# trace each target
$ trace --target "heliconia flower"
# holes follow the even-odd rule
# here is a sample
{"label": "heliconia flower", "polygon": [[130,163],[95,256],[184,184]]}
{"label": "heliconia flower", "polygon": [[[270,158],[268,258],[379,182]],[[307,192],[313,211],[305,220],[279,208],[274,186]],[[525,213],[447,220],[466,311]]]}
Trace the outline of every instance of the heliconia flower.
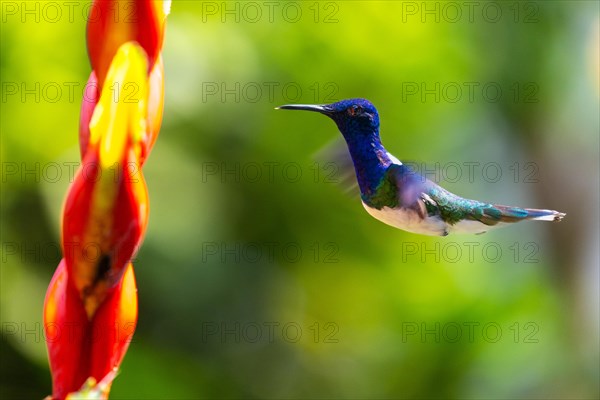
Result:
{"label": "heliconia flower", "polygon": [[[63,249],[69,278],[83,301],[87,316],[90,320],[100,305],[120,280],[127,264],[132,257],[146,229],[148,209],[148,196],[145,181],[140,171],[140,159],[145,148],[142,140],[146,137],[148,88],[147,63],[145,52],[139,45],[129,42],[121,46],[115,56],[108,73],[105,86],[91,118],[89,140],[82,164],[69,191],[65,204],[63,216]],[[127,87],[133,88],[133,92],[127,92]],[[115,91],[111,88],[124,88]]]}
{"label": "heliconia flower", "polygon": [[[143,165],[158,135],[162,121],[164,98],[164,67],[161,55],[159,57],[149,75],[149,84],[147,112],[147,128],[142,138],[142,152],[140,162]],[[99,98],[98,82],[94,71],[92,71],[88,80],[82,103],[80,117],[80,124],[79,128],[80,134],[79,140],[81,157],[83,159],[88,148],[90,133],[90,122]],[[128,94],[132,93],[130,85]],[[111,88],[112,91],[117,88]]]}
{"label": "heliconia flower", "polygon": [[60,400],[65,398],[68,394],[79,390],[90,377],[97,381],[105,382],[101,388],[107,395],[116,369],[120,364],[132,338],[137,322],[137,290],[132,265],[128,264],[123,278],[102,304],[90,321],[87,316],[78,293],[69,280],[65,259],[63,259],[54,274],[46,295],[44,309],[44,326],[53,381],[52,399]]}
{"label": "heliconia flower", "polygon": [[99,86],[103,87],[108,68],[118,48],[124,43],[131,41],[137,41],[148,55],[148,73],[150,72],[159,56],[163,42],[165,21],[170,9],[170,1],[144,0],[138,0],[127,2],[116,0],[94,0],[87,26],[87,42],[90,61],[98,79]]}
{"label": "heliconia flower", "polygon": [[93,69],[88,80],[81,110],[79,135],[82,163],[68,192],[63,212],[62,235],[62,249],[64,255],[49,285],[44,304],[44,324],[53,383],[52,400],[105,399],[132,338],[137,321],[137,289],[131,260],[141,242],[146,229],[148,214],[148,195],[141,168],[157,137],[162,119],[164,92],[164,69],[161,53],[165,19],[170,7],[170,1],[138,0],[127,2],[116,0],[94,0],[87,31],[88,50]]}

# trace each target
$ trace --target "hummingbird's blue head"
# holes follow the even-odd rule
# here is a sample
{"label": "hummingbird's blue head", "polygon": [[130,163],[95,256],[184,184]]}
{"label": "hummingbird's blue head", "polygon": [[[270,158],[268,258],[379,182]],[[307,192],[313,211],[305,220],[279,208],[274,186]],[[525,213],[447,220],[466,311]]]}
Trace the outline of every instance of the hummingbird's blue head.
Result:
{"label": "hummingbird's blue head", "polygon": [[344,136],[347,140],[356,139],[370,135],[378,135],[379,125],[379,118],[378,113],[374,105],[366,99],[357,98],[344,100],[335,103],[323,105],[310,105],[300,104],[284,105],[277,108],[280,109],[285,109],[315,111],[325,115],[333,119]]}

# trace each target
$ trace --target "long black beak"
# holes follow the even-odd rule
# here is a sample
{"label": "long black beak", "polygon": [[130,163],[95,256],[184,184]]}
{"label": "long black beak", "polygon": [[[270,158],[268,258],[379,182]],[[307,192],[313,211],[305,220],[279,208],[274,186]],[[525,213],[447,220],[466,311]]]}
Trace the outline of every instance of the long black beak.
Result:
{"label": "long black beak", "polygon": [[283,105],[275,108],[277,109],[300,110],[310,111],[317,112],[327,115],[332,114],[333,110],[329,106],[325,105],[320,105],[300,104],[291,104],[287,105]]}

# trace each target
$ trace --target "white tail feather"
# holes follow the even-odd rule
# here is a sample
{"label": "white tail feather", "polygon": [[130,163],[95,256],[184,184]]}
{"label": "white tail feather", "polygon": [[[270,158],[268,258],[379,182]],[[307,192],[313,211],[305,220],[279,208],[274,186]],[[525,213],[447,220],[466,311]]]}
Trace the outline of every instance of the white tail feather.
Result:
{"label": "white tail feather", "polygon": [[566,214],[551,210],[546,210],[548,211],[548,215],[541,216],[533,218],[531,218],[531,220],[550,221],[561,221],[566,215]]}

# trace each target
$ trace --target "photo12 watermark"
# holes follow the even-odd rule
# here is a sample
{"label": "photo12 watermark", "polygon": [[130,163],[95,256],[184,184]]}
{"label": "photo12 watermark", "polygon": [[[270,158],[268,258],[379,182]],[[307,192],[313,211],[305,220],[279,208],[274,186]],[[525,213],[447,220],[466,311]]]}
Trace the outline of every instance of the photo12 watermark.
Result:
{"label": "photo12 watermark", "polygon": [[419,81],[404,81],[401,85],[401,95],[402,103],[497,103],[501,101],[510,102],[518,104],[538,103],[540,88],[538,82],[513,82],[509,84],[490,81],[486,82],[470,81],[456,82],[458,81],[443,82],[437,81],[433,82]]}
{"label": "photo12 watermark", "polygon": [[406,321],[401,323],[401,337],[402,343],[488,343],[510,342],[515,343],[535,344],[539,343],[539,337],[540,325],[535,322],[516,322],[508,324],[490,321],[486,322],[471,321],[453,322],[455,321],[437,322],[415,321]]}
{"label": "photo12 watermark", "polygon": [[302,22],[320,24],[335,24],[340,22],[340,7],[345,3],[338,1],[203,1],[199,3],[202,23],[245,23],[249,24],[266,23],[283,23],[294,24]]}
{"label": "photo12 watermark", "polygon": [[420,175],[424,181],[428,179],[438,182],[456,183],[460,182],[467,183],[483,182],[488,183],[508,182],[517,184],[522,183],[540,183],[540,168],[537,163],[530,161],[525,161],[521,162],[517,161],[507,164],[491,161],[437,162],[430,164],[424,162],[406,161],[403,164],[408,166],[416,174]]}
{"label": "photo12 watermark", "polygon": [[302,164],[291,161],[284,162],[280,161],[251,161],[247,162],[205,162],[200,165],[202,183],[217,182],[222,184],[233,183],[239,183],[288,184],[296,184],[302,182],[336,184],[341,182],[342,172],[338,164],[334,162],[314,162],[310,164]]}
{"label": "photo12 watermark", "polygon": [[104,21],[122,24],[134,24],[138,23],[139,16],[136,12],[136,2],[131,0],[106,1],[101,4],[91,1],[38,1],[27,0],[23,1],[2,1],[0,5],[2,13],[2,23],[16,22],[21,23],[55,24],[64,23],[83,23]]}
{"label": "photo12 watermark", "polygon": [[[50,103],[52,104],[62,102],[80,104],[82,97],[84,102],[95,103],[98,98],[99,88],[98,83],[94,82],[83,83],[74,81],[49,81],[45,82],[39,81],[28,82],[22,81],[3,81],[1,86],[2,90],[1,101],[3,103],[15,102],[26,103]],[[137,103],[142,100],[140,88],[138,82],[128,81],[122,82],[115,82],[108,86],[108,94],[113,103]]]}
{"label": "photo12 watermark", "polygon": [[528,1],[508,1],[504,2],[492,1],[401,1],[401,23],[445,23],[449,24],[460,23],[479,23],[496,24],[500,22],[506,22],[530,24],[538,23],[540,19],[540,8],[538,2]]}
{"label": "photo12 watermark", "polygon": [[253,103],[266,102],[279,105],[283,103],[290,103],[302,101],[316,103],[331,103],[339,100],[338,95],[340,91],[339,85],[333,81],[303,83],[291,81],[285,82],[270,81],[226,82],[211,81],[213,82],[202,82],[201,87],[201,103],[215,102],[226,103]]}
{"label": "photo12 watermark", "polygon": [[[105,244],[93,241],[66,241],[62,242],[48,241],[3,241],[0,247],[0,259],[2,263],[8,263],[17,260],[23,263],[46,263],[57,264],[64,257],[71,259],[77,259],[83,262],[95,264],[99,264],[104,262],[122,258],[120,255],[122,251],[129,257],[131,251],[129,249],[135,247],[135,243],[131,243],[126,241],[121,241],[118,246],[113,249],[109,252],[105,252]],[[136,262],[135,256],[128,261]]]}
{"label": "photo12 watermark", "polygon": [[255,343],[272,344],[277,342],[290,343],[309,342],[323,344],[339,344],[339,335],[340,328],[336,322],[315,322],[310,324],[291,321],[280,322],[276,321],[249,322],[229,321],[203,321],[201,325],[200,339],[202,343],[232,343],[236,344],[245,343]]}
{"label": "photo12 watermark", "polygon": [[516,241],[507,243],[492,241],[485,242],[467,241],[429,242],[417,240],[413,241],[405,241],[399,244],[399,257],[402,263],[413,262],[423,263],[429,262],[453,264],[457,263],[470,264],[483,262],[492,264],[503,262],[530,264],[536,264],[540,262],[540,245],[535,241],[520,242]]}
{"label": "photo12 watermark", "polygon": [[90,343],[96,342],[113,343],[129,343],[133,341],[133,335],[136,326],[135,322],[129,322],[109,324],[91,324],[73,321],[59,322],[51,322],[43,324],[38,322],[30,323],[21,321],[17,322],[4,321],[1,325],[2,335],[7,339],[23,343],[39,343],[43,342],[50,343],[58,342],[67,343],[78,343],[82,339]]}
{"label": "photo12 watermark", "polygon": [[287,263],[309,263],[336,264],[341,262],[340,255],[340,248],[339,244],[333,241],[329,241],[323,242],[315,241],[308,243],[304,243],[293,241],[280,242],[276,241],[266,242],[235,242],[212,241],[208,242],[203,242],[200,247],[201,257],[201,263],[217,262],[222,263],[246,263],[250,264],[257,263],[266,263],[271,264],[280,261]]}
{"label": "photo12 watermark", "polygon": [[137,183],[141,178],[139,165],[135,162],[116,162],[104,167],[101,163],[95,162],[64,162],[1,162],[1,176],[0,181],[3,183],[51,183],[66,182],[71,183],[79,176],[86,181],[93,183],[107,180],[115,183],[124,182]]}

